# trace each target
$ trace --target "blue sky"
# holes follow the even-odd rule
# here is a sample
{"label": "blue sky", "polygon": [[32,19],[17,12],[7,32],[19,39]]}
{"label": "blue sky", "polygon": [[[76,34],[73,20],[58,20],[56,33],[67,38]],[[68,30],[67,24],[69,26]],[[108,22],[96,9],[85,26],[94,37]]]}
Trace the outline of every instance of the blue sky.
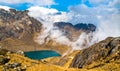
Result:
{"label": "blue sky", "polygon": [[30,7],[28,5],[30,4],[26,3],[16,4],[2,4],[4,3],[0,4],[1,5],[8,6],[15,9],[20,10],[24,10]]}
{"label": "blue sky", "polygon": [[[54,8],[60,11],[68,11],[69,6],[75,6],[82,3],[83,0],[54,0],[55,3],[57,3],[52,5],[51,3],[50,7],[53,8]],[[24,10],[30,7],[31,6],[32,6],[34,5],[28,2],[24,2],[22,3],[23,2],[17,3],[7,3],[7,1],[2,3],[2,2],[1,0],[0,5],[4,5],[14,8],[18,10]],[[92,4],[89,3],[88,0],[84,0],[85,2],[83,3],[90,7],[92,7]],[[43,6],[46,7],[48,6]],[[14,1],[16,0],[12,0]]]}
{"label": "blue sky", "polygon": [[[73,6],[81,3],[81,1],[79,0],[55,0],[56,5],[55,3],[55,5],[51,5],[51,8],[54,8],[60,11],[67,11],[69,6]],[[0,3],[0,5],[6,5],[10,7],[14,8],[18,10],[24,10],[30,7],[31,6],[33,6],[29,3],[22,3],[14,4]],[[47,6],[46,5],[46,7],[47,7]]]}
{"label": "blue sky", "polygon": [[85,4],[86,6],[91,7],[91,8],[96,7],[100,5],[102,6],[103,5],[109,5],[109,4],[113,6],[113,5],[120,9],[120,0],[0,0],[0,5],[8,6],[19,10],[24,10],[32,6],[38,6],[42,7],[40,6],[45,7],[54,8],[60,11],[68,11],[68,8],[71,6],[76,6],[81,4]]}
{"label": "blue sky", "polygon": [[59,4],[55,5],[52,5],[51,7],[61,11],[67,11],[69,6],[74,6],[80,4],[82,2],[79,0],[55,0],[55,2]]}
{"label": "blue sky", "polygon": [[[89,7],[94,8],[92,7],[96,7],[100,5],[109,5],[107,4],[111,2],[115,2],[120,1],[118,0],[0,0],[0,5],[9,6],[9,7],[14,8],[18,10],[23,10],[27,9],[32,6],[38,6],[42,7],[40,6],[45,7],[54,8],[60,11],[68,11],[68,8],[71,6],[75,6],[79,5],[84,4]],[[120,3],[118,2],[118,4],[116,6],[120,8]]]}
{"label": "blue sky", "polygon": [[[105,17],[105,18],[110,15],[119,13],[120,9],[120,0],[0,0],[0,5],[9,6],[9,7],[14,8],[18,10],[33,9],[29,11],[36,11],[40,10],[39,11],[38,13],[42,13],[40,14],[42,15],[46,14],[47,17],[49,13],[50,14],[52,15],[52,14],[57,12],[60,13],[61,11],[61,18],[63,15],[65,18],[66,14],[67,16],[70,15],[73,17],[70,18],[74,20],[70,20],[73,22],[74,21],[77,23],[76,21],[81,22],[88,22],[97,24],[99,22],[98,19],[102,18],[100,17]],[[66,13],[62,13],[63,12],[64,12]],[[48,12],[45,12],[46,11]]]}

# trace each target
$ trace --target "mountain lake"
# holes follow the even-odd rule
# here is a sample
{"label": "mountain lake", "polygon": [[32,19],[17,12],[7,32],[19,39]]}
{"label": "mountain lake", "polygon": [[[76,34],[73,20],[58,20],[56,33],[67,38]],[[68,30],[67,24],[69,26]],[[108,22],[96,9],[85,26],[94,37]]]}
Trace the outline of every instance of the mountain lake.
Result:
{"label": "mountain lake", "polygon": [[25,56],[32,59],[37,60],[43,59],[46,58],[53,57],[62,56],[60,54],[55,51],[49,50],[41,50],[39,51],[34,51],[24,52]]}

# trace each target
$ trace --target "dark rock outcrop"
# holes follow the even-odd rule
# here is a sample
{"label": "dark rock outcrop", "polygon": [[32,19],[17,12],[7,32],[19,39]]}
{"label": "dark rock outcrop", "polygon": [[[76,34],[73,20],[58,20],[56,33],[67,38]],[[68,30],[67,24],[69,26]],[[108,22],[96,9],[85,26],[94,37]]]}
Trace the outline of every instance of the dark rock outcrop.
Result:
{"label": "dark rock outcrop", "polygon": [[77,39],[80,35],[80,34],[84,32],[84,33],[89,34],[87,33],[94,32],[96,30],[96,26],[92,24],[80,23],[79,23],[75,25],[71,24],[73,23],[65,22],[58,22],[54,23],[54,26],[59,28],[62,32],[64,32],[65,35],[72,41],[77,40]]}
{"label": "dark rock outcrop", "polygon": [[57,22],[53,24],[55,25],[54,26],[58,27],[58,28],[66,30],[66,27],[73,28],[73,29],[78,31],[82,30],[89,33],[90,32],[92,32],[96,30],[96,26],[92,24],[88,23],[90,24],[84,23],[79,23],[75,25],[72,25],[72,23],[66,22]]}
{"label": "dark rock outcrop", "polygon": [[0,55],[5,55],[8,51],[0,48]]}
{"label": "dark rock outcrop", "polygon": [[40,32],[42,25],[41,23],[32,17],[31,17],[27,14],[28,12],[27,10],[23,11],[17,11],[14,9],[10,9],[9,11],[3,10],[5,9],[0,9],[0,40],[3,40],[7,38],[12,38],[25,39],[29,37],[29,36],[33,36],[31,35],[36,32]]}
{"label": "dark rock outcrop", "polygon": [[[2,68],[2,71],[11,71],[9,70],[16,71],[26,71],[26,66],[25,68],[22,64],[22,62],[18,62],[22,59],[18,60],[14,60],[13,58],[13,61],[11,55],[14,55],[14,54],[18,55],[19,58],[19,54],[13,53],[15,52],[11,52],[9,51],[4,49],[0,49],[0,67],[1,68]],[[1,52],[2,50],[2,54]],[[20,56],[21,56],[21,55],[20,54]],[[15,56],[13,56],[13,57],[14,57]],[[11,61],[12,61],[12,62],[11,63]],[[1,71],[1,69],[0,69],[0,70]]]}
{"label": "dark rock outcrop", "polygon": [[72,23],[66,22],[55,22],[54,25],[55,26],[62,29],[66,26],[68,26],[73,28],[74,26],[73,27]]}
{"label": "dark rock outcrop", "polygon": [[88,33],[92,31],[92,32],[96,30],[96,26],[92,24],[88,24],[80,23],[73,26],[78,30],[83,30],[88,32]]}
{"label": "dark rock outcrop", "polygon": [[110,62],[112,60],[116,61],[114,60],[120,60],[120,37],[114,38],[110,37],[102,41],[91,46],[90,47],[80,51],[75,57],[72,62],[70,66],[70,67],[81,68],[82,68],[93,63],[94,62],[99,61],[105,63],[106,62]]}
{"label": "dark rock outcrop", "polygon": [[10,59],[0,56],[0,65],[7,63],[9,60]]}

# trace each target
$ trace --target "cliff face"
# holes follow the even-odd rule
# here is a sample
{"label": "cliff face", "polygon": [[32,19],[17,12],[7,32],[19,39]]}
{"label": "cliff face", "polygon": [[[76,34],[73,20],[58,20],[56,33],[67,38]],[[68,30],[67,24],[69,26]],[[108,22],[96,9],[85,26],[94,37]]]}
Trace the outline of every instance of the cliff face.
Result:
{"label": "cliff face", "polygon": [[102,66],[103,66],[107,63],[110,64],[108,63],[114,62],[115,64],[119,63],[120,59],[120,37],[114,38],[111,37],[110,39],[110,37],[100,42],[93,45],[86,49],[82,50],[76,55],[71,64],[70,67],[79,68],[83,68],[91,66],[91,68]]}
{"label": "cliff face", "polygon": [[0,9],[0,40],[3,40],[7,38],[14,38],[21,39],[25,39],[29,38],[32,34],[36,32],[40,32],[42,25],[40,22],[33,18],[27,15],[29,14],[27,14],[28,12],[27,10],[23,11],[17,11],[14,9],[10,9],[9,11],[3,10],[5,9]]}
{"label": "cliff face", "polygon": [[79,23],[75,25],[71,24],[73,23],[65,22],[56,22],[55,21],[54,26],[56,26],[61,29],[67,30],[66,27],[72,28],[77,31],[83,30],[85,32],[89,32],[87,33],[92,32],[96,30],[96,26],[92,24],[88,23],[90,24],[84,23]]}

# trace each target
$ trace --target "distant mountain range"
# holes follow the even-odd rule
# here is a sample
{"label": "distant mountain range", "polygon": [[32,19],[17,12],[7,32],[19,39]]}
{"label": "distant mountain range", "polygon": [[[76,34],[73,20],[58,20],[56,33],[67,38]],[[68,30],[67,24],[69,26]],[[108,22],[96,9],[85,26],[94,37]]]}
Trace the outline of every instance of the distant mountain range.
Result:
{"label": "distant mountain range", "polygon": [[[31,17],[27,14],[28,12],[27,10],[23,11],[18,11],[14,9],[10,9],[9,11],[3,10],[5,9],[0,9],[0,40],[11,37],[16,38],[22,39],[23,38],[27,35],[29,34],[29,35],[34,33],[36,32],[40,32],[42,28],[42,24],[38,21],[35,19]],[[77,25],[72,25],[72,23],[66,22],[56,22],[55,21],[54,26],[59,28],[69,39],[73,40],[73,38],[77,38],[82,32],[88,33],[93,32],[96,30],[96,26],[92,24],[81,23],[75,24]]]}
{"label": "distant mountain range", "polygon": [[96,30],[96,26],[92,24],[87,23],[89,24],[85,23],[79,23],[75,25],[71,24],[73,23],[65,22],[57,22],[53,24],[55,25],[54,26],[59,28],[62,32],[64,32],[65,35],[72,41],[76,40],[80,35],[82,33],[87,33],[94,32]]}
{"label": "distant mountain range", "polygon": [[[38,35],[36,36],[36,34],[38,34],[42,33],[44,30],[43,28],[45,28],[41,25],[43,25],[42,23],[34,18],[29,16],[28,13],[29,11],[28,10],[22,11],[18,11],[14,9],[9,9],[9,11],[3,10],[5,9],[0,9],[0,41],[2,41],[8,38],[15,39],[17,39],[25,42],[26,41],[27,43],[31,41],[33,41],[33,42],[30,43],[33,43],[34,42],[34,39],[35,37],[38,37]],[[58,28],[61,32],[62,30],[62,35],[63,33],[65,37],[66,36],[70,41],[70,42],[72,41],[73,42],[79,39],[79,36],[83,33],[89,34],[90,33],[95,31],[96,30],[96,26],[92,24],[88,23],[89,24],[85,23],[79,23],[75,25],[71,24],[73,23],[65,22],[55,22],[53,25],[53,26]],[[47,38],[51,39],[48,41],[48,44],[51,40],[54,41],[52,43],[57,41],[52,40],[49,36],[48,38],[48,36],[43,40],[45,40],[45,44],[47,43],[46,40]],[[86,42],[83,44],[87,44]],[[48,35],[50,34],[48,33],[47,33]],[[40,36],[41,36],[40,34],[39,37]]]}
{"label": "distant mountain range", "polygon": [[82,30],[88,32],[94,32],[96,30],[96,26],[92,24],[88,23],[79,23],[75,25],[71,24],[73,23],[65,22],[57,22],[53,24],[55,25],[53,26],[56,26],[60,28],[61,29],[65,29],[65,27],[75,28],[73,29],[78,30]]}

